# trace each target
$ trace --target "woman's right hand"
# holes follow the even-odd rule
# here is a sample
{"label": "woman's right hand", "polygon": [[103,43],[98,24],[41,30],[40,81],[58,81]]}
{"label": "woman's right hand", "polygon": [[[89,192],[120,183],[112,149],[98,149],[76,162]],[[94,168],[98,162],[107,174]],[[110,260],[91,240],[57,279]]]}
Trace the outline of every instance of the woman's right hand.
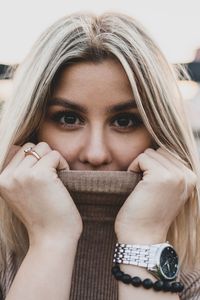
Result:
{"label": "woman's right hand", "polygon": [[[18,218],[23,222],[28,232],[30,244],[47,237],[51,239],[66,240],[73,240],[78,241],[82,231],[82,220],[78,211],[69,193],[57,175],[57,170],[69,168],[68,164],[59,152],[51,149],[47,143],[43,142],[36,145],[28,143],[21,147],[4,169],[0,175],[0,193],[2,197],[13,211]],[[25,156],[24,150],[30,147],[40,155],[41,159],[37,160],[37,158],[32,155]]]}

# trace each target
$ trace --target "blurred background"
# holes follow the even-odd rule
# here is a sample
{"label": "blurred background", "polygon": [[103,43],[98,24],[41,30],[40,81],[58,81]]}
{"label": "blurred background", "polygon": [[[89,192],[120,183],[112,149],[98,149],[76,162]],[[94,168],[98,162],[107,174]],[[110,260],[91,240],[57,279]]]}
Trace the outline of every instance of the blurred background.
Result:
{"label": "blurred background", "polygon": [[129,14],[141,22],[161,49],[171,64],[183,64],[187,69],[191,78],[191,81],[180,81],[179,85],[187,106],[188,114],[198,146],[199,153],[200,155],[200,51],[200,0],[170,0],[166,1],[156,0],[57,0],[17,0],[0,0],[0,105],[9,98],[12,90],[12,79],[5,74],[9,67],[14,67],[21,63],[27,54],[34,42],[44,29],[60,17],[73,12],[82,11],[90,11],[98,14],[107,11],[117,11]]}

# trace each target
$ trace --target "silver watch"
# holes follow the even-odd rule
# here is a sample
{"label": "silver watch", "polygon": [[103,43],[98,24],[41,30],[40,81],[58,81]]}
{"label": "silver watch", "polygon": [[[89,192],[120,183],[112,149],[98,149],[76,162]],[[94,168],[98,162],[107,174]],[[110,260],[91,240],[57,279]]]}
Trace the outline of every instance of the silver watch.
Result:
{"label": "silver watch", "polygon": [[123,244],[117,243],[115,249],[113,262],[121,264],[129,264],[146,268],[146,269],[156,277],[160,279],[169,280],[175,280],[178,274],[179,269],[179,265],[178,256],[176,252],[172,246],[167,242],[166,243],[150,245],[135,245]]}

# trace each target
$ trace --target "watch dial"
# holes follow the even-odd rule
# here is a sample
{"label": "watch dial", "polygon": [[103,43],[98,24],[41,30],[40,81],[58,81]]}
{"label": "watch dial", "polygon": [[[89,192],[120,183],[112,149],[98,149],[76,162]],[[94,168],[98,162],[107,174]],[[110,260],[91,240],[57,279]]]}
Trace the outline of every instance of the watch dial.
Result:
{"label": "watch dial", "polygon": [[176,277],[178,270],[178,257],[175,251],[171,246],[164,248],[161,254],[160,259],[160,270],[162,274],[162,276],[166,279],[173,279]]}

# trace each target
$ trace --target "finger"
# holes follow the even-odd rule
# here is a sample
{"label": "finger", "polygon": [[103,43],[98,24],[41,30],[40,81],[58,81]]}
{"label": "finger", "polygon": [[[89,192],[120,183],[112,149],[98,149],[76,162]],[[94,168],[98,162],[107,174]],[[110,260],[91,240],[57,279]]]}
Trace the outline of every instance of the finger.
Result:
{"label": "finger", "polygon": [[34,165],[35,170],[36,169],[47,168],[53,168],[58,170],[62,170],[65,169],[69,170],[69,166],[67,162],[61,154],[57,151],[55,150],[53,150],[49,152],[40,159],[37,164]]}
{"label": "finger", "polygon": [[177,156],[178,157],[174,157],[173,154],[168,153],[168,152],[163,149],[159,149],[159,152],[164,156],[167,158],[172,160],[174,164],[175,165],[176,165],[180,175],[180,172],[185,177],[187,184],[188,182],[189,191],[191,191],[196,187],[197,181],[197,176],[193,170],[190,168],[188,163],[183,161],[182,159]]}
{"label": "finger", "polygon": [[[24,152],[24,158],[18,166],[18,168],[22,170],[22,171],[28,168],[30,168],[34,166],[34,165],[38,163],[38,158],[33,155],[35,154],[31,154],[31,153],[27,155],[26,156]],[[40,142],[35,146],[31,149],[40,157],[40,159],[45,155],[51,151],[53,151],[52,150],[49,145],[45,142]]]}
{"label": "finger", "polygon": [[158,169],[162,168],[162,165],[157,161],[151,157],[146,153],[141,153],[140,155],[136,157],[136,158],[130,165],[128,169],[128,171],[138,172],[136,173],[144,172],[150,170],[152,170],[156,168]]}
{"label": "finger", "polygon": [[20,146],[12,145],[11,148],[8,153],[3,166],[3,169],[7,168],[6,167],[12,159],[21,148]]}
{"label": "finger", "polygon": [[170,169],[174,168],[173,169],[173,170],[178,172],[182,171],[186,172],[185,171],[189,169],[179,160],[171,154],[165,150],[161,148],[155,151],[155,150],[148,148],[150,149],[145,150],[146,153],[153,158],[162,164],[165,168]]}
{"label": "finger", "polygon": [[[36,145],[32,143],[26,143],[26,144],[21,147],[20,147],[17,149],[18,146],[13,147],[13,151],[12,148],[10,149],[11,153],[9,152],[10,153],[6,159],[6,160],[7,166],[6,164],[5,170],[9,172],[16,168],[21,162],[24,159],[25,155],[24,151],[26,148],[33,147]],[[11,159],[9,162],[9,158],[11,158]],[[11,157],[12,155],[12,159]]]}
{"label": "finger", "polygon": [[189,167],[189,164],[179,157],[178,154],[175,153],[171,153],[165,150],[165,149],[160,148],[156,151],[165,157],[169,159],[178,167],[180,167],[184,169]]}

